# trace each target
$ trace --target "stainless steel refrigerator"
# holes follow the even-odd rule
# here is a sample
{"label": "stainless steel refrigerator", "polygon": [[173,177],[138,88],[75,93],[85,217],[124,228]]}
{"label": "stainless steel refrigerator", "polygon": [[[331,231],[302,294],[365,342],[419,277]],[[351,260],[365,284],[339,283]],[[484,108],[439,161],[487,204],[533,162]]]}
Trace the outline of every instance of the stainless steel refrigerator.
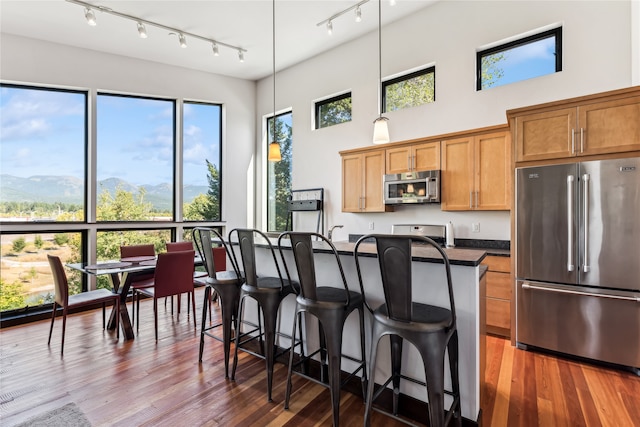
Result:
{"label": "stainless steel refrigerator", "polygon": [[523,168],[516,169],[516,343],[631,367],[640,375],[640,158],[620,159]]}

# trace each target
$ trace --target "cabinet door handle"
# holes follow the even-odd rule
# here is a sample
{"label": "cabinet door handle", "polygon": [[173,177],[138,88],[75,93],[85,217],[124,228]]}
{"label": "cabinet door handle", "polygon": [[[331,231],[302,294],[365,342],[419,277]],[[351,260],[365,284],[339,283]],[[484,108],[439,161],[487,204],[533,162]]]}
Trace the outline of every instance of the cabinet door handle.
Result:
{"label": "cabinet door handle", "polygon": [[479,206],[479,191],[476,191],[475,194],[476,195],[475,200],[475,204],[476,210]]}
{"label": "cabinet door handle", "polygon": [[410,170],[411,170],[412,166],[412,157],[409,155],[407,159],[407,169]]}
{"label": "cabinet door handle", "polygon": [[571,132],[571,154],[574,154],[575,152],[575,129],[572,129]]}
{"label": "cabinet door handle", "polygon": [[416,167],[415,155],[413,155],[412,158],[412,169],[415,169]]}
{"label": "cabinet door handle", "polygon": [[469,193],[469,206],[471,210],[473,207],[473,193],[471,190]]}
{"label": "cabinet door handle", "polygon": [[580,152],[583,153],[584,151],[584,128],[581,127],[580,130],[580,146],[581,144]]}

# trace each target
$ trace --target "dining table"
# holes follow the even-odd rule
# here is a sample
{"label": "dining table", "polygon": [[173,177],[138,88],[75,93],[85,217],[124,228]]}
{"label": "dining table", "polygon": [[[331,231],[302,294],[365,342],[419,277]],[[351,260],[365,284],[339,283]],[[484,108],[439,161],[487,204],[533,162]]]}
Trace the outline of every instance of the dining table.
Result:
{"label": "dining table", "polygon": [[107,275],[112,288],[112,292],[120,294],[120,309],[118,314],[115,309],[113,309],[106,327],[111,330],[115,329],[117,323],[116,316],[119,315],[123,334],[126,340],[133,339],[134,335],[133,326],[126,305],[127,297],[131,288],[131,283],[138,277],[154,272],[156,264],[156,256],[127,257],[117,261],[102,261],[94,264],[84,263],[69,263],[65,266],[79,271],[90,276],[96,276]]}

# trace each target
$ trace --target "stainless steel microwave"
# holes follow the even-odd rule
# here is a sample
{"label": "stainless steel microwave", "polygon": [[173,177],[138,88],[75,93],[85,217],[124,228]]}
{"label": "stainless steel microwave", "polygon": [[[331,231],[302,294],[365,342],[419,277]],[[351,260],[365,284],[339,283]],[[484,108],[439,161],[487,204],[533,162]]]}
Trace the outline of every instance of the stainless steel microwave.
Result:
{"label": "stainless steel microwave", "polygon": [[431,171],[410,172],[399,174],[390,174],[384,175],[383,184],[384,203],[392,205],[395,204],[403,204],[436,203],[440,203],[440,170],[429,170]]}

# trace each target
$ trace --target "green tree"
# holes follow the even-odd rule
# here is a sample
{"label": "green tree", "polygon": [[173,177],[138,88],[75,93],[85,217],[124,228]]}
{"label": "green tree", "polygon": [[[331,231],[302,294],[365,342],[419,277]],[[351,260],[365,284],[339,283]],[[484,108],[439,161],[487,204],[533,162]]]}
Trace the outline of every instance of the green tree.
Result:
{"label": "green tree", "polygon": [[504,75],[504,70],[500,66],[500,62],[506,59],[505,53],[495,53],[497,54],[483,56],[481,63],[481,74],[482,90],[494,86]]}
{"label": "green tree", "polygon": [[25,249],[26,245],[26,241],[25,241],[24,237],[19,237],[14,240],[13,241],[12,246],[12,250],[17,253],[21,252]]}
{"label": "green tree", "polygon": [[322,105],[319,111],[319,120],[318,127],[322,128],[333,125],[349,121],[351,121],[352,115],[352,99],[351,96],[341,99]]}
{"label": "green tree", "polygon": [[435,98],[435,74],[431,72],[419,75],[415,77],[389,85],[385,89],[385,111],[393,111],[409,107],[420,105],[427,103],[434,102]]}
{"label": "green tree", "polygon": [[141,186],[137,193],[129,192],[118,186],[115,191],[115,195],[113,197],[109,191],[102,191],[99,196],[98,205],[96,209],[96,217],[98,221],[142,221],[151,219],[152,204],[145,201],[146,190]]}
{"label": "green tree", "polygon": [[41,249],[44,243],[41,236],[40,235],[36,235],[34,239],[34,245],[37,249]]}
{"label": "green tree", "polygon": [[[292,128],[285,121],[276,116],[275,123],[276,140],[280,143],[281,159],[279,162],[269,162],[268,166],[269,172],[268,182],[269,188],[268,194],[269,212],[268,217],[269,221],[268,228],[269,231],[285,231],[288,213],[288,202],[291,196],[292,184],[291,180],[292,176]],[[273,117],[267,125],[272,126]]]}
{"label": "green tree", "polygon": [[25,291],[23,285],[18,281],[11,283],[6,282],[0,278],[0,311],[10,310],[23,307],[26,305],[25,296]]}
{"label": "green tree", "polygon": [[192,202],[185,204],[183,209],[185,219],[195,221],[201,220],[220,221],[221,217],[220,202],[220,182],[219,171],[215,165],[205,159],[208,170],[207,178],[209,186],[207,193],[196,196]]}

